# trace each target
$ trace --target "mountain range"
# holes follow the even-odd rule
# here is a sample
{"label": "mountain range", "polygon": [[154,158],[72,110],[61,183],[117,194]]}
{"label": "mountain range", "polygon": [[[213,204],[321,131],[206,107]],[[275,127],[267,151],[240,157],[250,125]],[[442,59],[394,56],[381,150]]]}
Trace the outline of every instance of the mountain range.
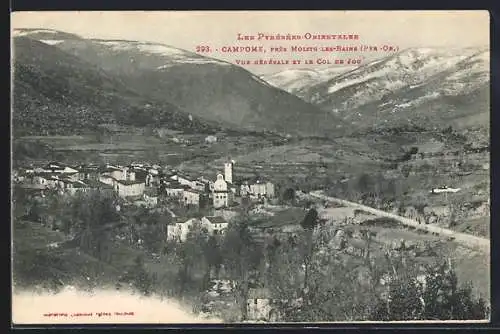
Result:
{"label": "mountain range", "polygon": [[270,84],[242,68],[225,62],[162,44],[135,41],[90,39],[54,30],[42,29],[19,29],[14,31],[14,125],[34,131],[38,128],[51,132],[61,127],[50,125],[67,119],[68,127],[86,127],[105,122],[142,126],[147,125],[160,125],[176,129],[216,129],[225,128],[284,134],[317,135],[334,135],[343,125],[338,117]]}
{"label": "mountain range", "polygon": [[332,68],[331,73],[326,70],[318,71],[286,71],[263,77],[275,85],[291,92],[326,111],[333,113],[352,126],[395,126],[401,124],[413,123],[423,127],[449,125],[459,128],[473,126],[489,126],[489,48],[410,48],[384,58],[373,61],[354,69]]}
{"label": "mountain range", "polygon": [[310,69],[288,70],[268,75],[258,76],[236,65],[163,44],[138,41],[91,39],[51,29],[18,29],[13,31],[13,109],[14,129],[25,133],[42,134],[92,131],[107,123],[137,126],[158,126],[184,131],[213,132],[225,129],[311,136],[339,136],[346,131],[361,128],[394,127],[411,124],[423,127],[489,127],[489,48],[410,48],[356,67],[337,67],[314,70]]}
{"label": "mountain range", "polygon": [[337,67],[332,67],[320,69],[289,69],[275,73],[262,75],[261,78],[271,84],[288,92],[303,98],[305,98],[301,95],[307,91],[306,87],[314,86],[332,79],[337,76],[357,68],[352,66],[335,66]]}

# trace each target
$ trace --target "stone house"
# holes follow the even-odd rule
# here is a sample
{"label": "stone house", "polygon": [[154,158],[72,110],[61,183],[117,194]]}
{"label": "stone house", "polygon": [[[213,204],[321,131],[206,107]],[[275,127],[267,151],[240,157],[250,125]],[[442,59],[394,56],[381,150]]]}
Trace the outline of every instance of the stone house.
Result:
{"label": "stone house", "polygon": [[217,216],[209,216],[207,217],[202,217],[201,221],[203,225],[208,227],[210,233],[214,235],[217,235],[224,234],[229,224],[228,223],[223,217]]}
{"label": "stone house", "polygon": [[125,180],[117,180],[114,183],[114,187],[115,191],[119,196],[123,198],[130,197],[142,197],[145,190],[145,183],[139,181]]}
{"label": "stone house", "polygon": [[192,227],[195,223],[199,223],[199,219],[193,218],[184,221],[180,218],[173,224],[167,225],[167,240],[175,241],[180,242],[184,242],[186,239],[188,234]]}
{"label": "stone house", "polygon": [[167,239],[180,242],[184,242],[186,240],[188,233],[192,230],[193,226],[197,224],[206,231],[208,235],[217,235],[224,234],[229,224],[221,217],[203,217],[201,218],[192,218],[185,220],[180,218],[173,224],[167,225]]}
{"label": "stone house", "polygon": [[179,199],[182,198],[184,190],[189,188],[189,186],[183,185],[178,182],[174,181],[170,182],[167,182],[160,186],[160,187],[163,191],[167,197]]}
{"label": "stone house", "polygon": [[185,206],[186,205],[200,206],[200,197],[202,193],[198,190],[187,188],[189,189],[184,189],[182,195],[182,202]]}

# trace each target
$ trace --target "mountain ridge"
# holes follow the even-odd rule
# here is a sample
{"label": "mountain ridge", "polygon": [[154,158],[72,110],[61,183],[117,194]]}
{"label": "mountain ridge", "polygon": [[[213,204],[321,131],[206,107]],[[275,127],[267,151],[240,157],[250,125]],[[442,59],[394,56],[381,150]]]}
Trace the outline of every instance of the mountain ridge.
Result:
{"label": "mountain ridge", "polygon": [[[345,121],[357,127],[374,125],[395,126],[410,121],[415,123],[422,122],[421,126],[450,125],[446,123],[451,120],[453,125],[457,127],[468,126],[474,122],[461,123],[465,117],[471,120],[476,112],[482,115],[476,125],[487,126],[488,117],[484,117],[489,111],[489,97],[486,90],[489,85],[489,49],[485,47],[449,48],[409,48],[390,56],[372,61],[348,72],[343,73],[327,81],[305,88],[295,93],[305,100],[318,106],[323,110],[333,112]],[[456,119],[449,113],[454,110],[458,110]],[[468,103],[470,99],[474,100],[473,104]],[[478,106],[478,110],[474,110],[474,105]],[[460,96],[464,97],[462,102]],[[440,115],[439,110],[443,111]]]}
{"label": "mountain ridge", "polygon": [[167,103],[158,104],[141,97],[124,83],[101,69],[55,47],[24,36],[19,36],[14,39],[13,85],[13,119],[15,128],[25,130],[29,133],[60,132],[75,132],[98,129],[104,123],[139,124],[143,125],[161,123],[165,123],[174,128],[186,128],[193,127],[208,130],[208,126],[195,119],[191,120],[175,106]]}
{"label": "mountain ridge", "polygon": [[239,66],[162,44],[149,42],[75,38],[62,40],[60,35],[52,32],[52,46],[98,67],[127,85],[131,89],[144,98],[174,106],[184,113],[192,115],[208,122],[220,124],[227,127],[254,131],[275,132],[282,134],[305,135],[330,135],[341,128],[342,122],[332,114],[325,112],[295,96],[270,85],[257,76]]}

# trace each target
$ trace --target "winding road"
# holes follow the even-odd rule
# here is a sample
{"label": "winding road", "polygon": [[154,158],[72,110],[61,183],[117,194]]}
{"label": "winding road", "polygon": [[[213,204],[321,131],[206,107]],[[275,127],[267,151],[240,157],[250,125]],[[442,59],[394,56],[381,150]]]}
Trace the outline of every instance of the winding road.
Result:
{"label": "winding road", "polygon": [[404,217],[390,213],[367,206],[352,202],[324,195],[322,191],[313,191],[309,193],[311,197],[342,205],[359,209],[380,217],[385,217],[393,219],[399,222],[403,225],[413,227],[418,230],[427,231],[442,236],[454,238],[455,241],[469,248],[475,249],[488,254],[490,253],[490,239],[479,237],[468,234],[458,232],[433,225],[422,224],[417,221]]}

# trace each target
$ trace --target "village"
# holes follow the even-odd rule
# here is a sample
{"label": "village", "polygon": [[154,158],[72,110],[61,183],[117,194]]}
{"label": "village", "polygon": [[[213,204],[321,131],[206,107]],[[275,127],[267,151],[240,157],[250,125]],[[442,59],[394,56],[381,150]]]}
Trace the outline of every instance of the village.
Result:
{"label": "village", "polygon": [[[321,225],[316,232],[316,237],[327,251],[335,251],[364,261],[376,256],[400,256],[404,253],[414,258],[420,257],[426,262],[441,240],[437,235],[413,236],[398,227],[382,225],[376,215],[355,208],[319,201],[313,202],[307,194],[299,190],[294,191],[295,202],[284,201],[275,189],[274,182],[261,178],[239,178],[233,174],[235,161],[228,159],[213,179],[189,174],[167,167],[134,163],[127,166],[119,166],[110,164],[70,166],[53,161],[40,167],[29,166],[12,172],[13,182],[16,188],[31,196],[42,198],[50,194],[58,196],[73,196],[80,192],[97,191],[121,199],[115,210],[120,211],[120,206],[133,206],[151,209],[163,207],[172,219],[165,229],[167,242],[183,243],[194,225],[202,226],[211,236],[223,237],[234,217],[238,216],[243,207],[247,209],[250,217],[249,230],[259,242],[265,245],[277,240],[286,241],[294,240],[301,231],[300,223],[309,209],[315,207],[319,214]],[[271,303],[269,289],[264,280],[266,269],[265,265],[260,272],[254,272],[248,295],[248,319],[268,321],[279,317]],[[227,306],[237,283],[225,275],[223,268],[218,273],[211,273],[211,286],[203,295],[205,300],[202,311],[209,315]],[[404,215],[418,220],[413,210],[405,210]],[[180,215],[175,208],[185,208]]]}
{"label": "village", "polygon": [[[86,164],[88,165],[70,166],[57,162],[50,162],[42,166],[21,168],[12,172],[13,187],[29,198],[42,199],[49,196],[74,196],[80,193],[98,192],[107,196],[117,198],[116,211],[121,211],[123,206],[132,206],[153,209],[163,207],[172,219],[165,229],[167,241],[177,243],[184,242],[195,223],[204,228],[210,235],[223,236],[241,203],[246,201],[250,204],[263,205],[275,199],[274,183],[261,178],[243,179],[233,179],[233,169],[234,161],[229,160],[224,165],[223,171],[216,174],[213,180],[186,174],[170,168],[157,165],[131,164],[127,166]],[[231,293],[235,283],[223,280]],[[175,213],[176,208],[184,208],[182,217]],[[214,302],[208,301],[206,308]],[[213,277],[215,283],[220,281]],[[215,291],[207,292],[213,295]],[[210,214],[200,215],[201,212]],[[139,245],[143,242],[138,240]]]}

